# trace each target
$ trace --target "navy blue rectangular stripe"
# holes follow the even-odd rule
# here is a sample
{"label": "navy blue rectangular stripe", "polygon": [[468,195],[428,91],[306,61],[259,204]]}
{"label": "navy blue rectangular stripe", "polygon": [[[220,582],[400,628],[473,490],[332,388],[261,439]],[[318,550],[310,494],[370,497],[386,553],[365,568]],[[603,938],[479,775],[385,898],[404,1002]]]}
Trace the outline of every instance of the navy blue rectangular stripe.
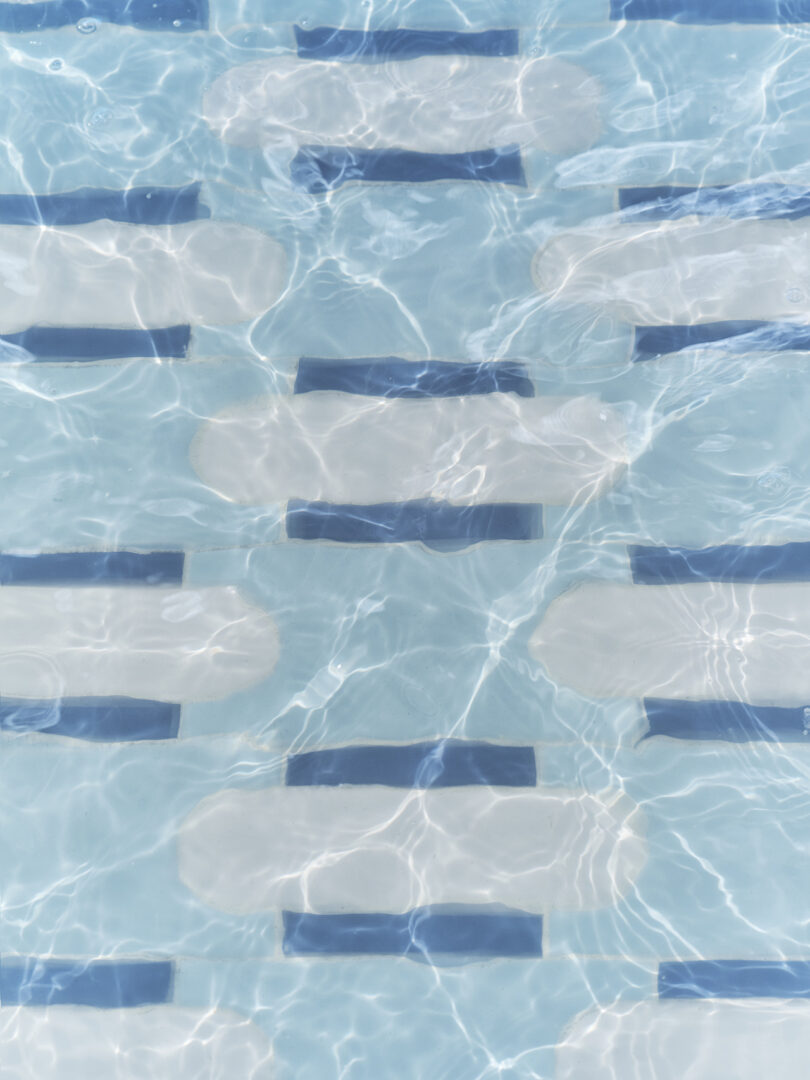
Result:
{"label": "navy blue rectangular stripe", "polygon": [[206,29],[208,25],[208,0],[95,0],[41,0],[41,2],[26,3],[0,2],[0,32],[29,32],[74,25],[81,20],[90,18],[103,22],[133,26],[143,30],[186,31]]}
{"label": "navy blue rectangular stripe", "polygon": [[637,220],[652,220],[675,219],[693,214],[722,216],[734,219],[757,218],[780,218],[794,220],[810,215],[810,190],[778,184],[741,184],[732,186],[682,187],[672,186],[619,188],[619,205],[622,210],[632,209],[632,219]]}
{"label": "navy blue rectangular stripe", "polygon": [[691,24],[720,24],[727,23],[760,24],[801,23],[810,21],[810,0],[611,0],[611,19],[643,20],[656,19]]}
{"label": "navy blue rectangular stripe", "polygon": [[733,349],[776,351],[810,351],[810,325],[787,322],[772,322],[752,320],[738,320],[703,324],[636,327],[634,333],[634,362],[647,361],[671,353],[705,344],[725,343]]}
{"label": "navy blue rectangular stripe", "polygon": [[100,1008],[126,1008],[168,1003],[171,999],[173,990],[173,964],[168,961],[94,961],[66,959],[20,958],[0,958],[0,1005],[43,1006],[76,1005]]}
{"label": "navy blue rectangular stripe", "polygon": [[288,538],[307,540],[330,540],[349,543],[423,542],[431,547],[454,549],[487,540],[533,540],[542,537],[542,507],[530,504],[484,504],[473,506],[458,506],[442,502],[425,500],[369,505],[337,504],[291,500],[287,505],[286,526]]}
{"label": "navy blue rectangular stripe", "polygon": [[341,361],[306,357],[299,360],[294,390],[297,394],[326,390],[372,396],[413,398],[457,396],[512,392],[524,397],[534,397],[535,389],[524,364],[511,361],[464,363],[427,360],[409,361],[394,357]]}
{"label": "navy blue rectangular stripe", "polygon": [[178,735],[181,712],[180,704],[121,697],[91,697],[35,701],[28,699],[0,698],[0,730],[17,733],[39,733],[79,739],[92,742],[123,742],[174,739]]}
{"label": "navy blue rectangular stripe", "polygon": [[694,741],[721,741],[734,743],[753,742],[810,742],[810,706],[793,708],[755,705],[743,702],[725,701],[692,701],[672,699],[644,698],[644,706],[648,722],[647,738],[661,736]]}
{"label": "navy blue rectangular stripe", "polygon": [[659,964],[658,985],[658,997],[669,999],[774,997],[779,998],[810,998],[810,961],[715,960],[709,961],[666,962]]}
{"label": "navy blue rectangular stripe", "polygon": [[489,743],[448,739],[400,746],[357,746],[300,753],[289,757],[286,772],[287,786],[359,784],[382,784],[395,787],[420,788],[472,785],[512,786],[534,786],[538,781],[533,747],[503,746]]}
{"label": "navy blue rectangular stripe", "polygon": [[698,549],[667,547],[627,546],[634,582],[638,584],[673,584],[704,581],[747,583],[764,582],[790,582],[810,580],[810,542],[795,542],[779,545],[755,546],[724,545]]}
{"label": "navy blue rectangular stripe", "polygon": [[453,154],[436,154],[394,149],[367,150],[343,147],[310,145],[301,147],[290,165],[292,182],[306,192],[317,194],[335,190],[348,181],[417,183],[444,180],[491,182],[527,186],[520,151],[517,146],[489,149]]}
{"label": "navy blue rectangular stripe", "polygon": [[178,188],[142,187],[116,191],[105,189],[84,188],[69,192],[50,195],[0,195],[0,223],[20,225],[76,225],[104,219],[137,224],[179,224],[210,216],[210,211],[199,205],[200,183],[194,183]]}
{"label": "navy blue rectangular stripe", "polygon": [[75,552],[29,555],[0,555],[0,585],[64,585],[76,583],[123,584],[140,583],[150,585],[182,584],[184,565],[184,552],[161,552],[139,553],[127,551],[109,551],[105,552]]}
{"label": "navy blue rectangular stripe", "polygon": [[475,55],[493,57],[515,56],[519,51],[519,32],[514,29],[499,29],[473,33],[467,32],[399,28],[390,30],[356,30],[327,27],[319,27],[309,30],[296,25],[294,29],[299,57],[311,59],[379,62],[388,59],[408,59],[428,55]]}
{"label": "navy blue rectangular stripe", "polygon": [[337,914],[319,915],[286,911],[283,915],[284,931],[283,948],[285,955],[394,955],[427,960],[433,957],[542,957],[542,917],[518,912],[489,913],[478,908],[445,908],[440,906],[419,908],[404,914]]}
{"label": "navy blue rectangular stripe", "polygon": [[[56,362],[110,360],[134,357],[172,359],[183,358],[187,355],[191,331],[188,325],[151,329],[133,329],[32,327],[22,332],[0,336],[0,360],[13,361],[49,361]],[[4,350],[3,342],[12,347]]]}

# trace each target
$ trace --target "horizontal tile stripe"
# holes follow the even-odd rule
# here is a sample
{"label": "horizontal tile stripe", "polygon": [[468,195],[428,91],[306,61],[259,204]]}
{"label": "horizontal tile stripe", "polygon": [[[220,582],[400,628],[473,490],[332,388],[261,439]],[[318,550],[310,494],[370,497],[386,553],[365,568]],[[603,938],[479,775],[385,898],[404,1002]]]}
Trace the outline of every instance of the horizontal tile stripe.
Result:
{"label": "horizontal tile stripe", "polygon": [[703,581],[732,582],[741,583],[810,581],[810,542],[797,542],[778,545],[724,545],[698,549],[667,547],[629,546],[628,551],[634,582],[638,584],[673,584]]}
{"label": "horizontal tile stripe", "polygon": [[[189,325],[152,329],[133,329],[34,327],[18,333],[0,336],[0,360],[13,361],[24,359],[55,362],[109,360],[135,357],[171,359],[184,358],[187,354],[191,333]],[[14,348],[3,350],[4,341]],[[30,356],[21,356],[18,350],[25,350]]]}
{"label": "horizontal tile stripe", "polygon": [[419,501],[379,504],[365,506],[292,500],[287,504],[286,525],[287,534],[290,539],[321,540],[355,543],[383,543],[420,541],[432,546],[464,546],[486,540],[530,540],[542,537],[542,507],[528,504],[485,504],[473,506],[458,506],[436,501]]}
{"label": "horizontal tile stripe", "polygon": [[665,736],[685,740],[701,741],[750,742],[804,742],[810,744],[810,707],[784,707],[752,705],[744,702],[724,701],[692,701],[673,699],[644,698],[644,706],[648,721],[648,737]]}
{"label": "horizontal tile stripe", "polygon": [[703,324],[636,327],[634,333],[634,362],[646,361],[671,353],[705,344],[726,343],[731,347],[739,349],[778,351],[810,351],[810,326],[796,323],[749,320],[738,320]]}
{"label": "horizontal tile stripe", "polygon": [[139,29],[182,32],[208,28],[208,0],[129,0],[43,0],[43,2],[26,3],[12,2],[0,3],[0,32],[28,32],[74,25],[83,19],[92,18],[102,22],[133,26]]}
{"label": "horizontal tile stripe", "polygon": [[48,734],[94,742],[122,742],[173,739],[178,735],[181,712],[180,704],[121,697],[97,697],[34,701],[27,699],[0,698],[0,730],[8,732]]}
{"label": "horizontal tile stripe", "polygon": [[683,187],[671,186],[628,188],[619,188],[619,205],[621,210],[632,210],[632,220],[653,220],[676,219],[692,214],[717,215],[734,219],[757,218],[774,218],[799,219],[810,215],[810,189],[778,184],[741,184],[728,186]]}
{"label": "horizontal tile stripe", "polygon": [[89,188],[50,195],[0,195],[0,223],[22,225],[75,225],[105,219],[136,224],[179,224],[210,216],[208,209],[199,205],[200,183],[195,183],[177,188],[141,187],[117,191]]}
{"label": "horizontal tile stripe", "polygon": [[472,395],[513,392],[523,397],[534,397],[535,389],[524,364],[511,361],[464,363],[427,360],[409,361],[394,357],[342,361],[306,357],[299,360],[294,392],[299,394],[313,391],[330,390],[370,396],[415,398]]}
{"label": "horizontal tile stripe", "polygon": [[457,909],[451,913],[435,907],[418,909],[404,914],[351,914],[317,915],[287,911],[283,912],[284,932],[283,948],[286,955],[393,955],[427,959],[434,956],[487,957],[542,957],[542,916],[514,912],[491,914]]}
{"label": "horizontal tile stripe", "polygon": [[327,27],[318,27],[310,30],[294,26],[298,56],[309,59],[328,60],[367,61],[376,62],[391,58],[402,60],[428,55],[472,55],[496,57],[517,55],[519,51],[519,32],[514,29],[491,30],[475,33],[401,28],[390,30],[356,30]]}
{"label": "horizontal tile stripe", "polygon": [[295,185],[312,194],[335,190],[348,181],[416,183],[447,180],[491,182],[527,186],[519,148],[515,146],[453,154],[436,154],[394,149],[369,150],[328,146],[302,146],[291,163],[291,177]]}
{"label": "horizontal tile stripe", "polygon": [[100,1008],[124,1008],[167,1003],[171,1000],[173,988],[173,966],[171,962],[95,961],[14,957],[0,959],[0,1004],[31,1006],[79,1005]]}
{"label": "horizontal tile stripe", "polygon": [[115,584],[139,583],[153,585],[182,584],[184,568],[184,552],[161,552],[139,553],[127,551],[106,552],[73,552],[30,555],[18,555],[0,554],[0,585],[26,584],[31,585],[90,584],[94,583]]}
{"label": "horizontal tile stripe", "polygon": [[712,998],[803,998],[810,997],[810,961],[707,960],[703,961],[667,962],[659,964],[658,993],[660,998],[671,999]]}
{"label": "horizontal tile stripe", "polygon": [[801,23],[810,21],[810,0],[611,0],[610,13],[613,20],[640,20],[657,19],[690,24],[713,24],[732,23],[755,24]]}
{"label": "horizontal tile stripe", "polygon": [[442,740],[401,746],[356,746],[296,754],[287,759],[286,782],[288,786],[359,784],[382,784],[395,787],[418,788],[472,785],[515,786],[535,786],[537,782],[535,754],[532,747],[508,746],[462,740]]}

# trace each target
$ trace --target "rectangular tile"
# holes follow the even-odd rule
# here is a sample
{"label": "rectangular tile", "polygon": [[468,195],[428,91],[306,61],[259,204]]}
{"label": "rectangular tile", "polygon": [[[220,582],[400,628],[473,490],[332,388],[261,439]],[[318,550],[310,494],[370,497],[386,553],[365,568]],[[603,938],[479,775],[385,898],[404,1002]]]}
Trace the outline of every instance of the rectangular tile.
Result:
{"label": "rectangular tile", "polygon": [[[135,357],[171,359],[184,358],[187,354],[191,331],[187,324],[172,327],[149,329],[114,329],[90,327],[73,328],[35,326],[19,333],[0,335],[0,360],[17,361],[24,359],[55,362],[109,360]],[[24,350],[31,356],[21,356],[16,350]],[[15,348],[4,351],[3,342]]]}
{"label": "rectangular tile", "polygon": [[185,557],[183,552],[165,551],[142,553],[127,551],[108,551],[104,552],[68,552],[26,555],[0,554],[0,585],[21,585],[118,584],[181,585],[183,578]]}
{"label": "rectangular tile", "polygon": [[317,915],[287,911],[283,913],[285,954],[302,956],[325,955],[394,955],[428,959],[434,956],[489,957],[542,957],[542,917],[520,913],[445,912],[438,908],[422,908],[403,914],[351,914]]}
{"label": "rectangular tile", "polygon": [[733,185],[696,187],[686,186],[668,186],[620,188],[618,194],[619,207],[623,210],[632,209],[632,220],[656,220],[675,219],[694,214],[710,216],[715,215],[734,219],[757,218],[782,218],[793,220],[810,216],[810,190],[794,186],[775,184],[738,184]]}
{"label": "rectangular tile", "polygon": [[5,1005],[39,1006],[78,1005],[100,1008],[125,1008],[166,1003],[172,999],[173,967],[172,962],[100,961],[30,958],[0,958],[0,1004]]}
{"label": "rectangular tile", "polygon": [[143,30],[178,31],[190,31],[208,28],[208,0],[143,0],[41,0],[33,3],[8,2],[0,3],[0,32],[31,32],[75,25],[79,20],[90,18],[103,22],[132,26]]}
{"label": "rectangular tile", "polygon": [[28,699],[0,698],[0,730],[9,732],[49,734],[95,742],[122,742],[171,739],[177,738],[182,708],[179,704],[119,697],[98,697],[94,698],[70,698],[36,701]]}
{"label": "rectangular tile", "polygon": [[634,329],[634,362],[651,360],[667,354],[702,345],[727,343],[731,348],[774,351],[810,351],[810,325],[786,322],[771,322],[756,320],[738,320],[720,322],[686,325],[639,326]]}
{"label": "rectangular tile", "polygon": [[450,154],[437,154],[395,149],[368,150],[335,146],[302,146],[291,163],[291,177],[295,185],[312,194],[335,190],[348,181],[418,183],[445,180],[490,182],[526,186],[520,149],[515,146]]}
{"label": "rectangular tile", "polygon": [[644,705],[649,725],[647,738],[659,735],[680,739],[699,741],[722,741],[739,743],[752,741],[773,742],[804,742],[810,745],[810,707],[784,707],[753,705],[744,702],[726,701],[693,701],[673,699],[645,698]]}
{"label": "rectangular tile", "polygon": [[714,24],[731,23],[754,24],[804,23],[810,21],[810,0],[611,0],[610,11],[611,18],[615,20],[640,20],[657,19],[692,24]]}
{"label": "rectangular tile", "polygon": [[667,962],[659,964],[658,993],[660,998],[671,999],[712,998],[810,998],[810,961],[705,960],[703,961]]}
{"label": "rectangular tile", "polygon": [[30,195],[0,194],[0,223],[22,225],[76,225],[104,219],[136,224],[180,224],[210,216],[207,209],[199,206],[200,183],[194,183],[181,187],[174,188],[156,187],[142,187],[119,190],[85,188],[66,193]]}
{"label": "rectangular tile", "polygon": [[461,506],[435,501],[418,501],[364,505],[339,504],[290,500],[287,505],[286,529],[289,539],[316,540],[330,540],[349,543],[391,543],[420,541],[432,546],[460,547],[486,540],[528,540],[542,538],[542,508],[531,504],[483,504],[472,506]]}
{"label": "rectangular tile", "polygon": [[388,30],[357,30],[329,27],[318,27],[310,30],[294,26],[298,55],[307,59],[362,61],[378,62],[391,58],[402,60],[428,55],[472,55],[496,57],[517,55],[519,51],[519,31],[512,29],[498,29],[479,32],[465,32],[441,30],[423,30],[403,28]]}
{"label": "rectangular tile", "polygon": [[394,357],[357,360],[333,360],[304,357],[299,360],[294,390],[296,394],[326,390],[372,396],[413,398],[458,396],[513,392],[523,397],[534,397],[535,389],[524,364],[511,361],[468,363],[427,360],[409,361]]}
{"label": "rectangular tile", "polygon": [[502,786],[535,786],[538,780],[533,747],[507,746],[463,740],[443,740],[399,746],[371,745],[308,752],[293,755],[288,759],[285,784],[293,786],[313,785],[376,784],[409,788],[444,787],[476,784]]}
{"label": "rectangular tile", "polygon": [[793,582],[810,580],[810,543],[797,542],[778,545],[723,545],[699,549],[629,545],[628,550],[633,578],[636,584],[659,585],[706,581],[745,583],[766,582]]}

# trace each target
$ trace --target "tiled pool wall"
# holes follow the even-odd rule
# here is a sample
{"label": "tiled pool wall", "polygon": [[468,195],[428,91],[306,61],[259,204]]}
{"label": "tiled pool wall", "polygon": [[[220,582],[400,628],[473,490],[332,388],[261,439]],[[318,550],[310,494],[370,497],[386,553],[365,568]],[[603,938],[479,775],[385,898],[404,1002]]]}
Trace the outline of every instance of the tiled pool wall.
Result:
{"label": "tiled pool wall", "polygon": [[[0,469],[6,508],[0,530],[0,1060],[10,1078],[170,1077],[630,1080],[634,1077],[804,1075],[810,972],[805,848],[809,543],[805,262],[809,205],[806,4],[680,0],[413,3],[46,2],[0,4],[0,52],[7,106],[0,143]],[[470,57],[495,79],[529,57],[555,58],[598,81],[600,100],[570,130],[484,147],[413,128],[428,148],[309,141],[268,148],[221,119],[212,90],[242,65],[285,65],[307,90],[325,59],[363,75],[428,56]],[[693,300],[678,274],[707,259],[705,306]],[[574,267],[543,296],[547,250]]]}

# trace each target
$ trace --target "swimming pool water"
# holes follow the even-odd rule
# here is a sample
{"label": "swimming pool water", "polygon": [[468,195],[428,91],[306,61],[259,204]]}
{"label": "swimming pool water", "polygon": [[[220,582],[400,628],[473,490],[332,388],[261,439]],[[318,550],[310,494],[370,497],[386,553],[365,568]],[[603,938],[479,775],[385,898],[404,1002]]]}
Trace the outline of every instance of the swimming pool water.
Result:
{"label": "swimming pool water", "polygon": [[0,3],[0,416],[0,1068],[13,1080],[231,1080],[737,1080],[805,1077],[810,1009],[808,822],[810,499],[809,407],[810,9],[803,2],[699,0],[342,0],[45,1]]}

